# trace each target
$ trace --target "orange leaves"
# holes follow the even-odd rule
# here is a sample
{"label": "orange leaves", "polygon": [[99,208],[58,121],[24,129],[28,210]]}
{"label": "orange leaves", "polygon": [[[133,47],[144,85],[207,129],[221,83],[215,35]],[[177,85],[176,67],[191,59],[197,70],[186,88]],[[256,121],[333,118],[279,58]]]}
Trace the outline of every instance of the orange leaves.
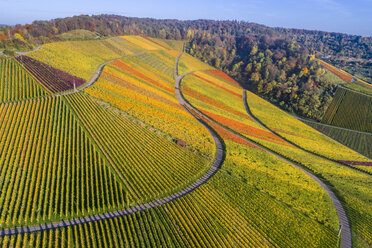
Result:
{"label": "orange leaves", "polygon": [[316,60],[320,62],[320,64],[339,77],[343,80],[347,82],[351,82],[353,79],[351,75],[345,72],[340,70],[333,66],[321,60]]}
{"label": "orange leaves", "polygon": [[113,62],[109,65],[111,65],[136,77],[154,85],[167,91],[171,93],[175,92],[174,91],[174,90],[163,85],[149,77],[141,73],[123,62],[119,60]]}
{"label": "orange leaves", "polygon": [[207,79],[202,77],[195,74],[192,74],[196,77],[210,84],[212,84],[212,85],[217,87],[231,94],[240,98],[242,98],[242,95],[234,92],[230,90],[215,83]]}
{"label": "orange leaves", "polygon": [[237,82],[229,76],[223,72],[219,70],[211,70],[207,71],[209,72],[224,79],[225,80],[234,84],[240,85],[239,84],[238,82]]}
{"label": "orange leaves", "polygon": [[217,131],[218,134],[222,137],[237,143],[251,147],[261,149],[262,151],[262,149],[251,143],[245,140],[240,137],[229,132],[223,128],[209,121],[208,123],[213,129]]}
{"label": "orange leaves", "polygon": [[202,111],[203,113],[219,123],[223,124],[224,125],[241,134],[250,136],[265,140],[282,145],[291,146],[286,142],[271,133],[264,130],[253,127],[245,124],[225,117],[205,111]]}
{"label": "orange leaves", "polygon": [[205,102],[218,108],[226,111],[235,115],[246,119],[250,119],[247,115],[240,112],[231,108],[231,107],[225,105],[215,100],[196,91],[186,86],[182,86],[182,90],[183,94],[187,95],[201,101]]}
{"label": "orange leaves", "polygon": [[167,47],[163,45],[158,42],[157,42],[154,40],[146,36],[142,36],[143,38],[153,43],[154,43],[159,46],[167,50],[171,48],[169,47]]}
{"label": "orange leaves", "polygon": [[222,138],[227,139],[240,144],[249,146],[255,148],[257,148],[262,149],[238,136],[233,134],[220,126],[209,120],[195,111],[191,109],[186,107],[191,113],[199,119],[203,120],[204,121],[216,131]]}

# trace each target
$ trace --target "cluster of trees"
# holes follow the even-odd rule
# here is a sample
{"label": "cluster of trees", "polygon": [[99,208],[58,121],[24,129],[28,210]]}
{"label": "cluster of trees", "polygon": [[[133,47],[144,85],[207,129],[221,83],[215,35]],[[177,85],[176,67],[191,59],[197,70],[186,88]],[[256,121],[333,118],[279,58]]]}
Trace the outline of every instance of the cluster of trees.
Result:
{"label": "cluster of trees", "polygon": [[206,34],[203,32],[198,32],[191,39],[186,48],[189,53],[214,66],[226,72],[240,82],[242,86],[258,93],[265,98],[287,110],[306,117],[320,120],[332,100],[333,95],[338,83],[324,76],[326,72],[313,58],[307,49],[302,47],[294,40],[286,39],[264,35],[246,35],[241,37],[231,36],[222,38],[217,35]]}
{"label": "cluster of trees", "polygon": [[352,35],[295,29],[271,28],[254,23],[231,21],[197,20],[193,21],[161,20],[146,18],[132,18],[114,15],[98,15],[92,16],[83,15],[48,21],[36,21],[28,25],[18,25],[14,27],[0,27],[0,49],[8,49],[27,50],[39,44],[63,39],[61,34],[74,30],[82,29],[97,33],[99,37],[122,35],[143,35],[165,39],[188,40],[187,52],[214,66],[223,70],[239,81],[244,86],[253,90],[287,110],[292,111],[300,115],[316,119],[320,119],[332,98],[336,85],[323,77],[324,71],[316,62],[310,59],[309,54],[330,55],[337,57],[349,56],[355,58],[368,59],[372,58],[372,37],[363,37]]}
{"label": "cluster of trees", "polygon": [[286,37],[297,41],[312,52],[317,51],[325,54],[341,56],[348,56],[364,58],[368,59],[372,58],[372,37],[364,37],[353,35],[296,29],[272,28],[257,24],[248,22],[228,21],[199,20],[191,21],[167,20],[160,20],[148,18],[136,18],[113,15],[81,15],[67,18],[60,18],[49,21],[35,21],[31,24],[11,26],[0,26],[0,47],[12,46],[21,48],[27,44],[43,43],[52,41],[58,39],[58,35],[72,30],[83,29],[98,33],[103,36],[128,35],[132,34],[145,35],[158,38],[171,39],[187,39],[194,31],[206,31],[212,34],[239,36],[251,34]]}

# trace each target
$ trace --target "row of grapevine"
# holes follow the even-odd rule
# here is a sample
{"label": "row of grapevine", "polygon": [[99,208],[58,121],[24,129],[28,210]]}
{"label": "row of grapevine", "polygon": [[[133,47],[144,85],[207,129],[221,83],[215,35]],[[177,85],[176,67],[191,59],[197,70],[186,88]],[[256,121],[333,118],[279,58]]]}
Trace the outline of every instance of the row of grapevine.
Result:
{"label": "row of grapevine", "polygon": [[[242,100],[242,97],[238,97],[237,95],[242,95],[242,89],[238,84],[232,85],[227,85],[222,77],[214,78],[215,73],[207,71],[208,72],[200,72],[186,76],[182,82],[182,92],[190,103],[198,108],[201,112],[234,130],[256,138],[266,140],[269,142],[284,144],[285,143],[274,135],[267,131],[257,124],[246,114]],[[214,84],[210,84],[213,79]],[[208,79],[207,82],[203,79]],[[203,80],[199,77],[202,76]]]}
{"label": "row of grapevine", "polygon": [[335,97],[324,116],[321,123],[332,125],[364,132],[372,132],[372,96],[356,92],[357,91],[350,90],[344,87],[338,87]]}
{"label": "row of grapevine", "polygon": [[166,195],[187,185],[205,172],[210,165],[210,161],[202,156],[184,149],[174,143],[163,138],[129,119],[102,107],[95,102],[88,96],[82,93],[78,93],[67,96],[69,102],[77,115],[82,121],[88,131],[105,152],[111,163],[127,183],[139,202],[143,202]]}
{"label": "row of grapevine", "polygon": [[201,126],[180,106],[177,99],[174,94],[174,79],[167,75],[169,71],[174,74],[173,64],[175,59],[166,53],[158,52],[151,52],[112,63],[109,64],[103,71],[99,80],[93,85],[85,90],[85,92],[104,101],[109,103],[132,116],[167,135],[172,139],[183,140],[190,149],[199,151],[207,156],[212,157],[214,150],[213,140],[210,134]]}
{"label": "row of grapevine", "polygon": [[69,73],[85,80],[89,80],[99,66],[105,62],[125,56],[143,52],[145,49],[121,37],[114,37],[109,39],[99,40],[75,41],[56,42],[45,44],[37,51],[29,54],[27,56],[49,65],[55,68]]}
{"label": "row of grapevine", "polygon": [[326,135],[349,147],[370,158],[372,158],[372,134],[364,133],[352,130],[345,129],[310,121],[303,120],[303,122]]}
{"label": "row of grapevine", "polygon": [[358,91],[362,93],[367,94],[372,96],[372,85],[368,84],[370,85],[363,84],[360,80],[357,80],[356,82],[348,84],[344,84],[343,86],[352,90]]}
{"label": "row of grapevine", "polygon": [[8,102],[12,102],[22,100],[35,98],[44,96],[48,94],[36,81],[33,77],[28,74],[14,59],[0,59],[0,103]]}
{"label": "row of grapevine", "polygon": [[72,90],[79,87],[85,83],[83,79],[73,76],[63,71],[54,68],[48,65],[36,60],[26,56],[20,56],[15,58],[36,78],[43,84],[45,88],[47,88],[50,92],[54,93]]}
{"label": "row of grapevine", "polygon": [[36,224],[65,219],[70,219],[80,216],[85,216],[119,207],[123,208],[133,202],[132,197],[119,179],[110,169],[108,163],[88,136],[79,122],[61,97],[50,97],[48,98],[14,104],[4,104],[0,105],[0,205],[0,222],[2,227]]}
{"label": "row of grapevine", "polygon": [[213,179],[190,194],[175,201],[157,208],[122,217],[54,230],[13,236],[0,237],[0,242],[4,247],[9,246],[18,247],[28,245],[34,247],[63,247],[67,246],[88,247],[237,247],[336,247],[337,237],[336,233],[273,199],[223,172],[219,172]]}

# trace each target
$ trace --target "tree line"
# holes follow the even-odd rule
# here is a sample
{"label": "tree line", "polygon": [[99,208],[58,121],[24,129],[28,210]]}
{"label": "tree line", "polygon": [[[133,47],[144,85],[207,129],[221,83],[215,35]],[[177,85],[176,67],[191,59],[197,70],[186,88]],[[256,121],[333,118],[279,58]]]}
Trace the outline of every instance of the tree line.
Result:
{"label": "tree line", "polygon": [[48,21],[34,21],[32,24],[0,27],[0,49],[9,49],[26,50],[44,43],[61,40],[60,34],[79,29],[87,30],[98,33],[100,37],[123,35],[141,35],[165,39],[187,40],[186,51],[206,62],[226,72],[240,82],[242,86],[254,91],[274,103],[289,111],[302,116],[320,120],[331,101],[338,82],[327,77],[324,69],[313,59],[312,55],[322,56],[330,55],[336,58],[350,57],[367,60],[372,58],[372,38],[352,35],[298,29],[272,28],[253,23],[240,21],[225,21],[203,20],[188,21],[172,20],[160,20],[148,18],[135,18],[112,15],[82,15],[72,17],[56,19]]}

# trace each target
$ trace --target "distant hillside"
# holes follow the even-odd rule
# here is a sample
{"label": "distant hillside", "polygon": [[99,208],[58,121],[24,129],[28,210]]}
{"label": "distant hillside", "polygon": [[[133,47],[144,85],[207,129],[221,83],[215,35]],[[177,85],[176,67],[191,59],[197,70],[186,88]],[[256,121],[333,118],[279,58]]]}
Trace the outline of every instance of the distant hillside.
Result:
{"label": "distant hillside", "polygon": [[[25,43],[44,43],[53,40],[58,40],[58,35],[72,30],[83,29],[99,33],[105,36],[110,35],[114,36],[119,35],[144,35],[157,38],[181,40],[179,39],[187,39],[198,31],[214,34],[218,34],[222,37],[228,38],[232,36],[242,37],[248,35],[252,35],[256,36],[267,35],[273,37],[286,37],[297,41],[307,48],[312,52],[316,51],[325,54],[339,56],[346,56],[366,58],[367,59],[372,58],[372,37],[363,37],[354,35],[297,29],[277,28],[272,28],[262,25],[248,22],[228,21],[200,20],[191,21],[169,20],[160,20],[148,18],[135,18],[113,15],[82,15],[73,17],[61,18],[48,21],[34,21],[32,24],[20,25],[2,31],[0,28],[0,47],[11,45],[11,40],[22,34]],[[17,46],[22,47],[18,41]]]}
{"label": "distant hillside", "polygon": [[100,34],[86,30],[82,29],[77,29],[79,30],[72,30],[62,34],[58,35],[59,38],[65,40],[73,40],[90,39],[95,39],[100,38]]}
{"label": "distant hillside", "polygon": [[113,15],[96,15],[92,16],[82,15],[72,17],[55,19],[50,21],[36,21],[31,24],[0,28],[0,49],[30,50],[40,44],[63,40],[71,40],[92,39],[123,35],[138,35],[155,38],[179,40],[188,40],[185,49],[188,53],[227,73],[242,84],[246,88],[252,90],[289,112],[293,112],[304,117],[320,120],[332,99],[339,80],[335,80],[315,62],[309,59],[309,55],[321,55],[325,54],[340,57],[346,56],[367,59],[372,59],[372,38],[336,33],[295,29],[272,28],[254,23],[233,21],[195,20],[196,21],[162,20],[146,18],[135,18]]}

